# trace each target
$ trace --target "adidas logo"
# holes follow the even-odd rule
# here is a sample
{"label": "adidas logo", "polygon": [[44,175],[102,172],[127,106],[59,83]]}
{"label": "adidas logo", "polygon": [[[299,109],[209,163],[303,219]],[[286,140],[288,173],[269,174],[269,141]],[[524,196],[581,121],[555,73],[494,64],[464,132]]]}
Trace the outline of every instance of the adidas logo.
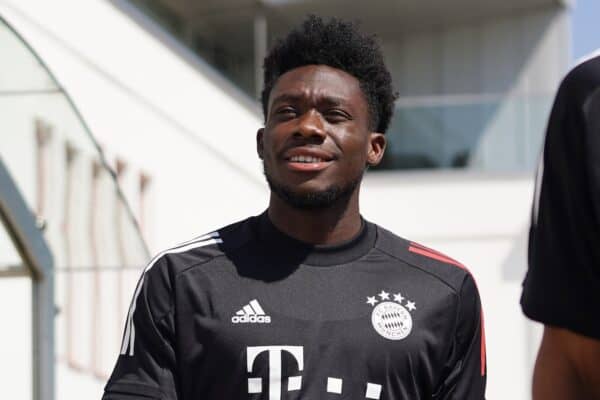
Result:
{"label": "adidas logo", "polygon": [[256,299],[251,301],[240,310],[231,318],[232,323],[236,324],[239,323],[270,323],[271,321],[270,316],[266,315],[264,311]]}

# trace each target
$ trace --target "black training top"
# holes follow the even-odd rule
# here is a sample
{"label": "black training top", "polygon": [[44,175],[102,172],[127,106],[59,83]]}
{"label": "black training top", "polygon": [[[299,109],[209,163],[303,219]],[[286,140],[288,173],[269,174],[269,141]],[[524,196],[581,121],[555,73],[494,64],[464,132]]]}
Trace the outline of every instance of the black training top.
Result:
{"label": "black training top", "polygon": [[459,263],[437,252],[400,238],[369,222],[364,222],[360,234],[349,242],[334,246],[310,246],[279,232],[264,213],[161,253],[146,268],[137,287],[129,314],[120,357],[105,390],[104,400],[161,399],[167,400],[328,399],[434,399],[479,400],[484,398],[485,380],[485,351],[480,303],[474,279]]}
{"label": "black training top", "polygon": [[595,57],[574,68],[563,81],[558,91],[549,121],[543,156],[539,171],[531,225],[529,245],[529,269],[525,280],[521,302],[525,314],[531,318],[549,325],[565,328],[584,335],[600,339],[600,57]]}

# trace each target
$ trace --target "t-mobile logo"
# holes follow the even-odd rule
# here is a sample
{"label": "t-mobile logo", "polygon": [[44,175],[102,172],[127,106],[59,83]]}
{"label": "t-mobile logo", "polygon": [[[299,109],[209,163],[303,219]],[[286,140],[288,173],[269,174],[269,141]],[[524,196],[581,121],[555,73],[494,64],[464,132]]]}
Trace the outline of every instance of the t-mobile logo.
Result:
{"label": "t-mobile logo", "polygon": [[[282,363],[283,353],[285,352],[293,356],[298,366],[298,373],[302,372],[304,367],[303,346],[256,346],[254,347],[247,347],[247,372],[252,373],[255,361],[258,355],[264,352],[268,352],[269,372],[269,400],[281,400],[282,396]],[[343,395],[346,399],[348,395],[343,388],[343,379],[334,377],[327,377],[327,382],[326,389],[327,393]],[[368,399],[378,400],[381,398],[382,386],[378,384],[367,382],[364,396]],[[263,379],[258,377],[248,378],[248,394],[263,393]],[[287,392],[300,390],[302,386],[302,376],[288,376]]]}
{"label": "t-mobile logo", "polygon": [[[258,355],[264,352],[268,352],[269,366],[269,400],[281,400],[282,372],[282,362],[283,352],[287,352],[293,356],[297,363],[299,373],[303,370],[303,346],[256,346],[247,348],[247,372],[252,373],[254,362]],[[248,393],[262,393],[262,378],[248,378]],[[302,382],[302,376],[290,376],[288,379],[287,391],[293,391],[300,390]]]}

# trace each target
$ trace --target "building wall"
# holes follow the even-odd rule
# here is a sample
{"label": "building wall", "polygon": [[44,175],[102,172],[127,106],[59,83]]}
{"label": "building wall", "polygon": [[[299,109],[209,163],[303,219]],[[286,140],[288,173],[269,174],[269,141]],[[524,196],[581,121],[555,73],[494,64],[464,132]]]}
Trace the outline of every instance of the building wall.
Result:
{"label": "building wall", "polygon": [[470,94],[519,94],[551,93],[556,89],[557,81],[564,73],[569,61],[565,56],[569,50],[569,16],[562,7],[552,7],[517,15],[474,21],[469,24],[415,33],[387,39],[384,43],[387,63],[401,97]]}
{"label": "building wall", "polygon": [[[123,190],[135,212],[145,220],[143,229],[153,252],[257,212],[266,207],[268,196],[254,150],[254,136],[262,121],[246,100],[200,61],[193,63],[173,55],[184,51],[158,31],[150,36],[151,21],[143,29],[107,2],[98,0],[42,3],[32,0],[0,1],[0,13],[18,29],[39,53],[75,101],[109,159],[116,166],[117,158],[128,166],[122,176]],[[361,200],[364,216],[403,236],[437,248],[469,266],[479,285],[487,321],[489,377],[488,398],[527,399],[532,359],[537,341],[537,329],[522,317],[517,302],[525,266],[525,239],[533,181],[529,175],[478,175],[440,171],[428,173],[368,173]],[[402,96],[411,101],[424,96],[552,93],[569,59],[565,55],[567,22],[559,11],[551,10],[529,15],[482,22],[441,32],[421,33],[386,46],[393,70],[402,71],[395,76]],[[66,400],[100,396],[106,372],[118,352],[118,348],[103,354],[99,376],[72,368],[60,356],[57,365],[57,399]],[[149,178],[149,192],[142,209],[134,177],[142,173]],[[501,106],[487,122],[487,129],[498,131],[497,139],[508,129],[494,124],[494,116],[502,112]],[[123,321],[124,315],[115,315],[113,321]],[[60,119],[51,121],[60,130]],[[60,330],[56,341],[65,341]]]}
{"label": "building wall", "polygon": [[[384,44],[387,60],[400,96],[397,115],[405,118],[392,127],[394,141],[392,150],[420,154],[447,166],[457,162],[463,152],[469,168],[491,171],[513,171],[533,169],[543,137],[543,131],[554,92],[568,65],[570,52],[569,31],[569,16],[564,8],[557,6],[538,9],[524,14],[474,21],[470,24],[425,31],[387,39]],[[418,119],[410,118],[411,113],[426,117]]]}
{"label": "building wall", "polygon": [[[122,157],[132,166],[151,177],[153,210],[149,218],[152,225],[161,229],[149,228],[151,250],[156,251],[172,244],[224,224],[231,218],[240,218],[250,213],[260,212],[264,202],[264,186],[259,162],[254,152],[256,132],[260,125],[258,113],[246,106],[249,102],[240,92],[233,96],[223,90],[218,74],[199,61],[195,66],[173,55],[173,50],[141,28],[108,2],[96,1],[46,5],[35,1],[7,1],[0,11],[25,37],[48,64],[58,79],[75,100],[96,138],[109,156]],[[242,192],[248,201],[239,205],[239,196]]]}
{"label": "building wall", "polygon": [[[46,5],[35,1],[0,1],[0,14],[21,33],[72,97],[115,171],[122,170],[119,176],[123,191],[138,218],[143,216],[143,231],[153,253],[251,214],[260,213],[266,204],[267,196],[258,159],[254,152],[256,131],[260,126],[260,118],[240,92],[224,90],[225,81],[201,62],[193,65],[173,54],[173,50],[107,2],[101,1],[55,3]],[[105,170],[94,171],[98,157],[74,111],[60,93],[38,96],[2,97],[1,154],[34,212],[38,207],[36,121],[43,121],[52,132],[44,173],[51,184],[44,212],[49,221],[46,236],[55,252],[56,269],[57,336],[56,399],[66,400],[84,397],[98,398],[118,355],[125,313],[143,264],[139,260],[122,271],[114,269],[121,259],[113,225],[115,211],[114,190]],[[1,315],[14,318],[10,335],[2,335],[2,343],[10,343],[10,347],[2,346],[3,364],[14,366],[13,385],[2,385],[1,398],[30,398],[31,377],[30,292],[27,278],[1,279],[0,304],[20,304]],[[63,206],[66,196],[70,199],[70,216],[75,225],[67,241],[60,226],[67,211]],[[73,190],[67,190],[68,172],[65,163],[67,143],[79,152],[71,167]],[[148,178],[147,192],[142,200],[139,188],[141,175]],[[10,71],[10,76],[26,75],[28,64],[18,64],[22,71]],[[2,55],[14,60],[4,46]],[[63,251],[68,240],[70,257]]]}

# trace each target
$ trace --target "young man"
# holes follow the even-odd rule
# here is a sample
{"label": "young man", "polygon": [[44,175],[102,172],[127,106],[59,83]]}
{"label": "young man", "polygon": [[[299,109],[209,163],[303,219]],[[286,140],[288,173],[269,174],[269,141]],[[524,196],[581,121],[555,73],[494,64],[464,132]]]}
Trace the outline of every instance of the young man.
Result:
{"label": "young man", "polygon": [[437,252],[405,240],[361,218],[359,211],[359,188],[365,168],[381,161],[394,100],[390,76],[375,40],[360,33],[354,24],[311,17],[274,47],[265,60],[265,85],[262,99],[266,124],[257,134],[257,148],[271,192],[268,211],[166,251],[156,257],[145,270],[135,294],[118,363],[106,387],[104,400],[159,399],[175,400],[278,399],[483,399],[485,383],[485,357],[480,303],[473,279],[462,265]]}
{"label": "young man", "polygon": [[540,172],[537,183],[529,245],[529,269],[524,285],[521,303],[525,314],[535,320],[545,324],[544,333],[535,368],[533,383],[533,400],[585,399],[600,399],[600,54],[580,64],[567,75],[559,89],[549,121]]}

